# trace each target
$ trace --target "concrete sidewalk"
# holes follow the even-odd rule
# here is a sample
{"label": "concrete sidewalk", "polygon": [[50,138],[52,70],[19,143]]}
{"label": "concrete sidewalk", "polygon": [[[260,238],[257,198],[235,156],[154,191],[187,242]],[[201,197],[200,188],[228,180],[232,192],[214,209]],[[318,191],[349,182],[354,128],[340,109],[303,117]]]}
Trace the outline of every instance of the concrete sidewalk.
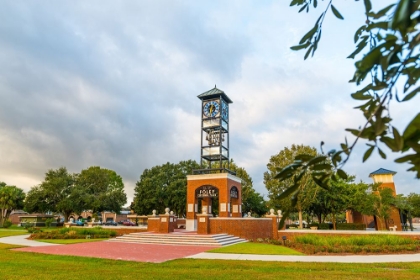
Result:
{"label": "concrete sidewalk", "polygon": [[404,262],[420,262],[420,254],[411,254],[389,255],[351,255],[339,256],[335,255],[327,256],[304,256],[282,255],[263,255],[241,254],[232,254],[210,253],[199,253],[185,258],[202,259],[209,259],[232,260],[241,260],[264,261],[293,262],[321,262],[344,263],[381,263]]}
{"label": "concrete sidewalk", "polygon": [[61,244],[55,244],[30,240],[26,239],[31,235],[29,234],[25,234],[27,235],[22,235],[12,236],[0,238],[0,243],[8,244],[25,246],[32,247],[51,246],[63,245]]}

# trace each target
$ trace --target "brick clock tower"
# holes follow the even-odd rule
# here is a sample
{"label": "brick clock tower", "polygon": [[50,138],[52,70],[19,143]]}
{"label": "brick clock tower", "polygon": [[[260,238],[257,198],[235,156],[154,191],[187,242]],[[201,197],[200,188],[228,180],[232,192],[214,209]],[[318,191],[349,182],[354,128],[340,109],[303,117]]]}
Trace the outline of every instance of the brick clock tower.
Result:
{"label": "brick clock tower", "polygon": [[197,170],[193,170],[193,175],[187,175],[187,207],[186,230],[197,230],[197,214],[206,214],[210,215],[218,211],[218,217],[242,217],[241,200],[242,191],[241,186],[241,179],[235,176],[236,174],[228,169],[229,167],[229,106],[232,102],[226,94],[216,87],[197,96],[202,101],[201,120],[201,169]]}

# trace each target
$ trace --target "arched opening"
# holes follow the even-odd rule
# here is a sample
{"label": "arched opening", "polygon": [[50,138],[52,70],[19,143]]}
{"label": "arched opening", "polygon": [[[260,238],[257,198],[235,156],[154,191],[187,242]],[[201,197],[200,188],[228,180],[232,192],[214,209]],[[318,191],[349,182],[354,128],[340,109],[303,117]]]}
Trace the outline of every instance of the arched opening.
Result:
{"label": "arched opening", "polygon": [[217,216],[219,212],[219,189],[216,187],[209,185],[205,185],[196,189],[195,194],[196,201],[197,205],[197,209],[196,213],[204,213],[204,211],[207,213]]}
{"label": "arched opening", "polygon": [[230,188],[229,197],[229,216],[237,216],[241,215],[240,199],[239,200],[240,194],[238,188],[235,186],[234,186]]}

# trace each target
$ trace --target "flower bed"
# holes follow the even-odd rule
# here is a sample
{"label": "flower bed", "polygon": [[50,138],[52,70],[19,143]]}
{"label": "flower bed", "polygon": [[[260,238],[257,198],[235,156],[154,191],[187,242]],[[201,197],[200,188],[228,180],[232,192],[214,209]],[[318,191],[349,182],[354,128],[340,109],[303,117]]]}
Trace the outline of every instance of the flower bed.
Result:
{"label": "flower bed", "polygon": [[64,228],[48,232],[37,232],[30,235],[29,239],[84,239],[88,236],[93,239],[94,238],[109,238],[114,237],[118,234],[114,230],[104,229],[100,227],[93,228]]}
{"label": "flower bed", "polygon": [[330,236],[330,237],[314,235],[304,235],[300,236],[296,236],[294,240],[288,243],[289,247],[306,254],[358,254],[381,253],[391,253],[412,252],[416,252],[420,251],[420,241],[404,237],[391,235],[358,236],[352,236],[344,238],[337,236]]}

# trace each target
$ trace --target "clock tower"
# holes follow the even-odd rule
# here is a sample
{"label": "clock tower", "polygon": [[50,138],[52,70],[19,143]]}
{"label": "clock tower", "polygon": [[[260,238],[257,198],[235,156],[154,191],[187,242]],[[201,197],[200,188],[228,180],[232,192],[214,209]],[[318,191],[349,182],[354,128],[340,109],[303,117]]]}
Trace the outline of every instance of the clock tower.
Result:
{"label": "clock tower", "polygon": [[226,94],[215,86],[214,88],[199,95],[198,98],[202,101],[201,120],[201,168],[213,169],[212,173],[219,172],[223,172],[223,163],[227,167],[229,163],[229,104],[232,102]]}
{"label": "clock tower", "polygon": [[229,106],[232,102],[225,92],[215,87],[197,96],[201,101],[201,158],[200,156],[201,169],[197,170],[193,170],[193,175],[187,175],[187,205],[186,226],[187,230],[197,230],[197,213],[201,217],[198,223],[203,219],[203,215],[211,217],[216,214],[220,217],[242,217],[241,200],[242,189],[241,188],[241,179],[235,176],[236,174],[228,169],[229,167]]}

